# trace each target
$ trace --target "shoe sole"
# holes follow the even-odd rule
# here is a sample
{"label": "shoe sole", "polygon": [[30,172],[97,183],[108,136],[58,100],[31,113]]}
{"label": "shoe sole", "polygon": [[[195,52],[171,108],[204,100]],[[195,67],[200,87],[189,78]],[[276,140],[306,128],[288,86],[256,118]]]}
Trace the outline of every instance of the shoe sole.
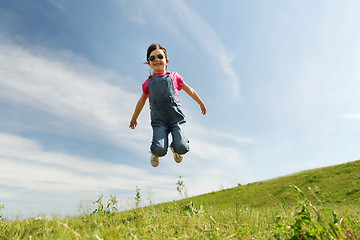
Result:
{"label": "shoe sole", "polygon": [[183,159],[183,157],[175,152],[171,146],[170,148],[173,153],[173,157],[176,163],[181,163]]}
{"label": "shoe sole", "polygon": [[155,156],[156,155],[152,155],[150,160],[151,164],[153,167],[157,167],[160,163],[160,158]]}

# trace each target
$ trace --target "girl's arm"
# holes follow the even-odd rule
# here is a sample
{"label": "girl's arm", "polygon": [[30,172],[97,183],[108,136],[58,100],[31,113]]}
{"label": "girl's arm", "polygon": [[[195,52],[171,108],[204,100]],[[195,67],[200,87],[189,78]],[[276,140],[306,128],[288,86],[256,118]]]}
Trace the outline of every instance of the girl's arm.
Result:
{"label": "girl's arm", "polygon": [[197,92],[184,82],[183,81],[182,89],[191,97],[199,104],[203,115],[205,115],[207,112],[206,106],[197,93]]}
{"label": "girl's arm", "polygon": [[146,102],[148,95],[144,93],[142,93],[142,94],[136,105],[133,115],[131,119],[129,128],[134,129],[137,125],[137,119],[143,108]]}

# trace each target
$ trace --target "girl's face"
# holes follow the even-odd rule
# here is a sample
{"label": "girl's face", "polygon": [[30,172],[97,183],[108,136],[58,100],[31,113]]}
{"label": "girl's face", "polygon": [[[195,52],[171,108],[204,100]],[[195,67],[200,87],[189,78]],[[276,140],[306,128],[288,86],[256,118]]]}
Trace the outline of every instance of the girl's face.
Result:
{"label": "girl's face", "polygon": [[165,55],[162,49],[155,49],[155,50],[151,52],[148,60],[149,62],[149,66],[153,69],[155,73],[161,73],[166,72],[166,67],[169,61],[166,57],[165,59]]}

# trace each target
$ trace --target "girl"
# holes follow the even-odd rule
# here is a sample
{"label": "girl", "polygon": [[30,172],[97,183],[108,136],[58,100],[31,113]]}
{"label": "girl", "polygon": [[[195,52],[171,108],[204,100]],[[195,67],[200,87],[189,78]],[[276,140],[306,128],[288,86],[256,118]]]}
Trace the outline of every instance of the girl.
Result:
{"label": "girl", "polygon": [[136,105],[130,124],[130,128],[134,130],[137,125],[137,119],[144,106],[147,99],[149,97],[151,121],[151,125],[153,129],[153,136],[152,143],[150,148],[151,152],[151,156],[150,160],[153,167],[157,167],[160,162],[160,157],[166,155],[168,146],[168,136],[171,132],[173,141],[170,146],[173,153],[174,159],[177,163],[181,162],[184,154],[189,151],[189,142],[185,133],[185,118],[180,106],[178,95],[178,90],[182,89],[199,104],[203,115],[207,112],[205,105],[198,95],[195,90],[185,83],[183,78],[177,72],[166,72],[169,61],[165,48],[159,44],[153,44],[148,47],[146,62],[153,70],[153,74],[143,83],[142,88],[143,92]]}

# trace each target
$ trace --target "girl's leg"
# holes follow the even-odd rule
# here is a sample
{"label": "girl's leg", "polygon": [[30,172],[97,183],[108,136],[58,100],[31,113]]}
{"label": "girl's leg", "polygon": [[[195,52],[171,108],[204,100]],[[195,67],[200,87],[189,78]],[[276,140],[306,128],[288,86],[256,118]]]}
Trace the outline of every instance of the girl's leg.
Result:
{"label": "girl's leg", "polygon": [[153,154],[158,157],[162,157],[162,156],[166,155],[168,146],[168,136],[169,132],[167,128],[167,127],[160,125],[155,125],[157,126],[153,126],[153,136],[152,143],[150,149]]}
{"label": "girl's leg", "polygon": [[186,153],[190,150],[189,141],[186,134],[185,127],[185,121],[184,121],[175,125],[171,128],[171,132],[173,141],[171,145],[171,146],[175,152],[181,155],[185,154]]}

